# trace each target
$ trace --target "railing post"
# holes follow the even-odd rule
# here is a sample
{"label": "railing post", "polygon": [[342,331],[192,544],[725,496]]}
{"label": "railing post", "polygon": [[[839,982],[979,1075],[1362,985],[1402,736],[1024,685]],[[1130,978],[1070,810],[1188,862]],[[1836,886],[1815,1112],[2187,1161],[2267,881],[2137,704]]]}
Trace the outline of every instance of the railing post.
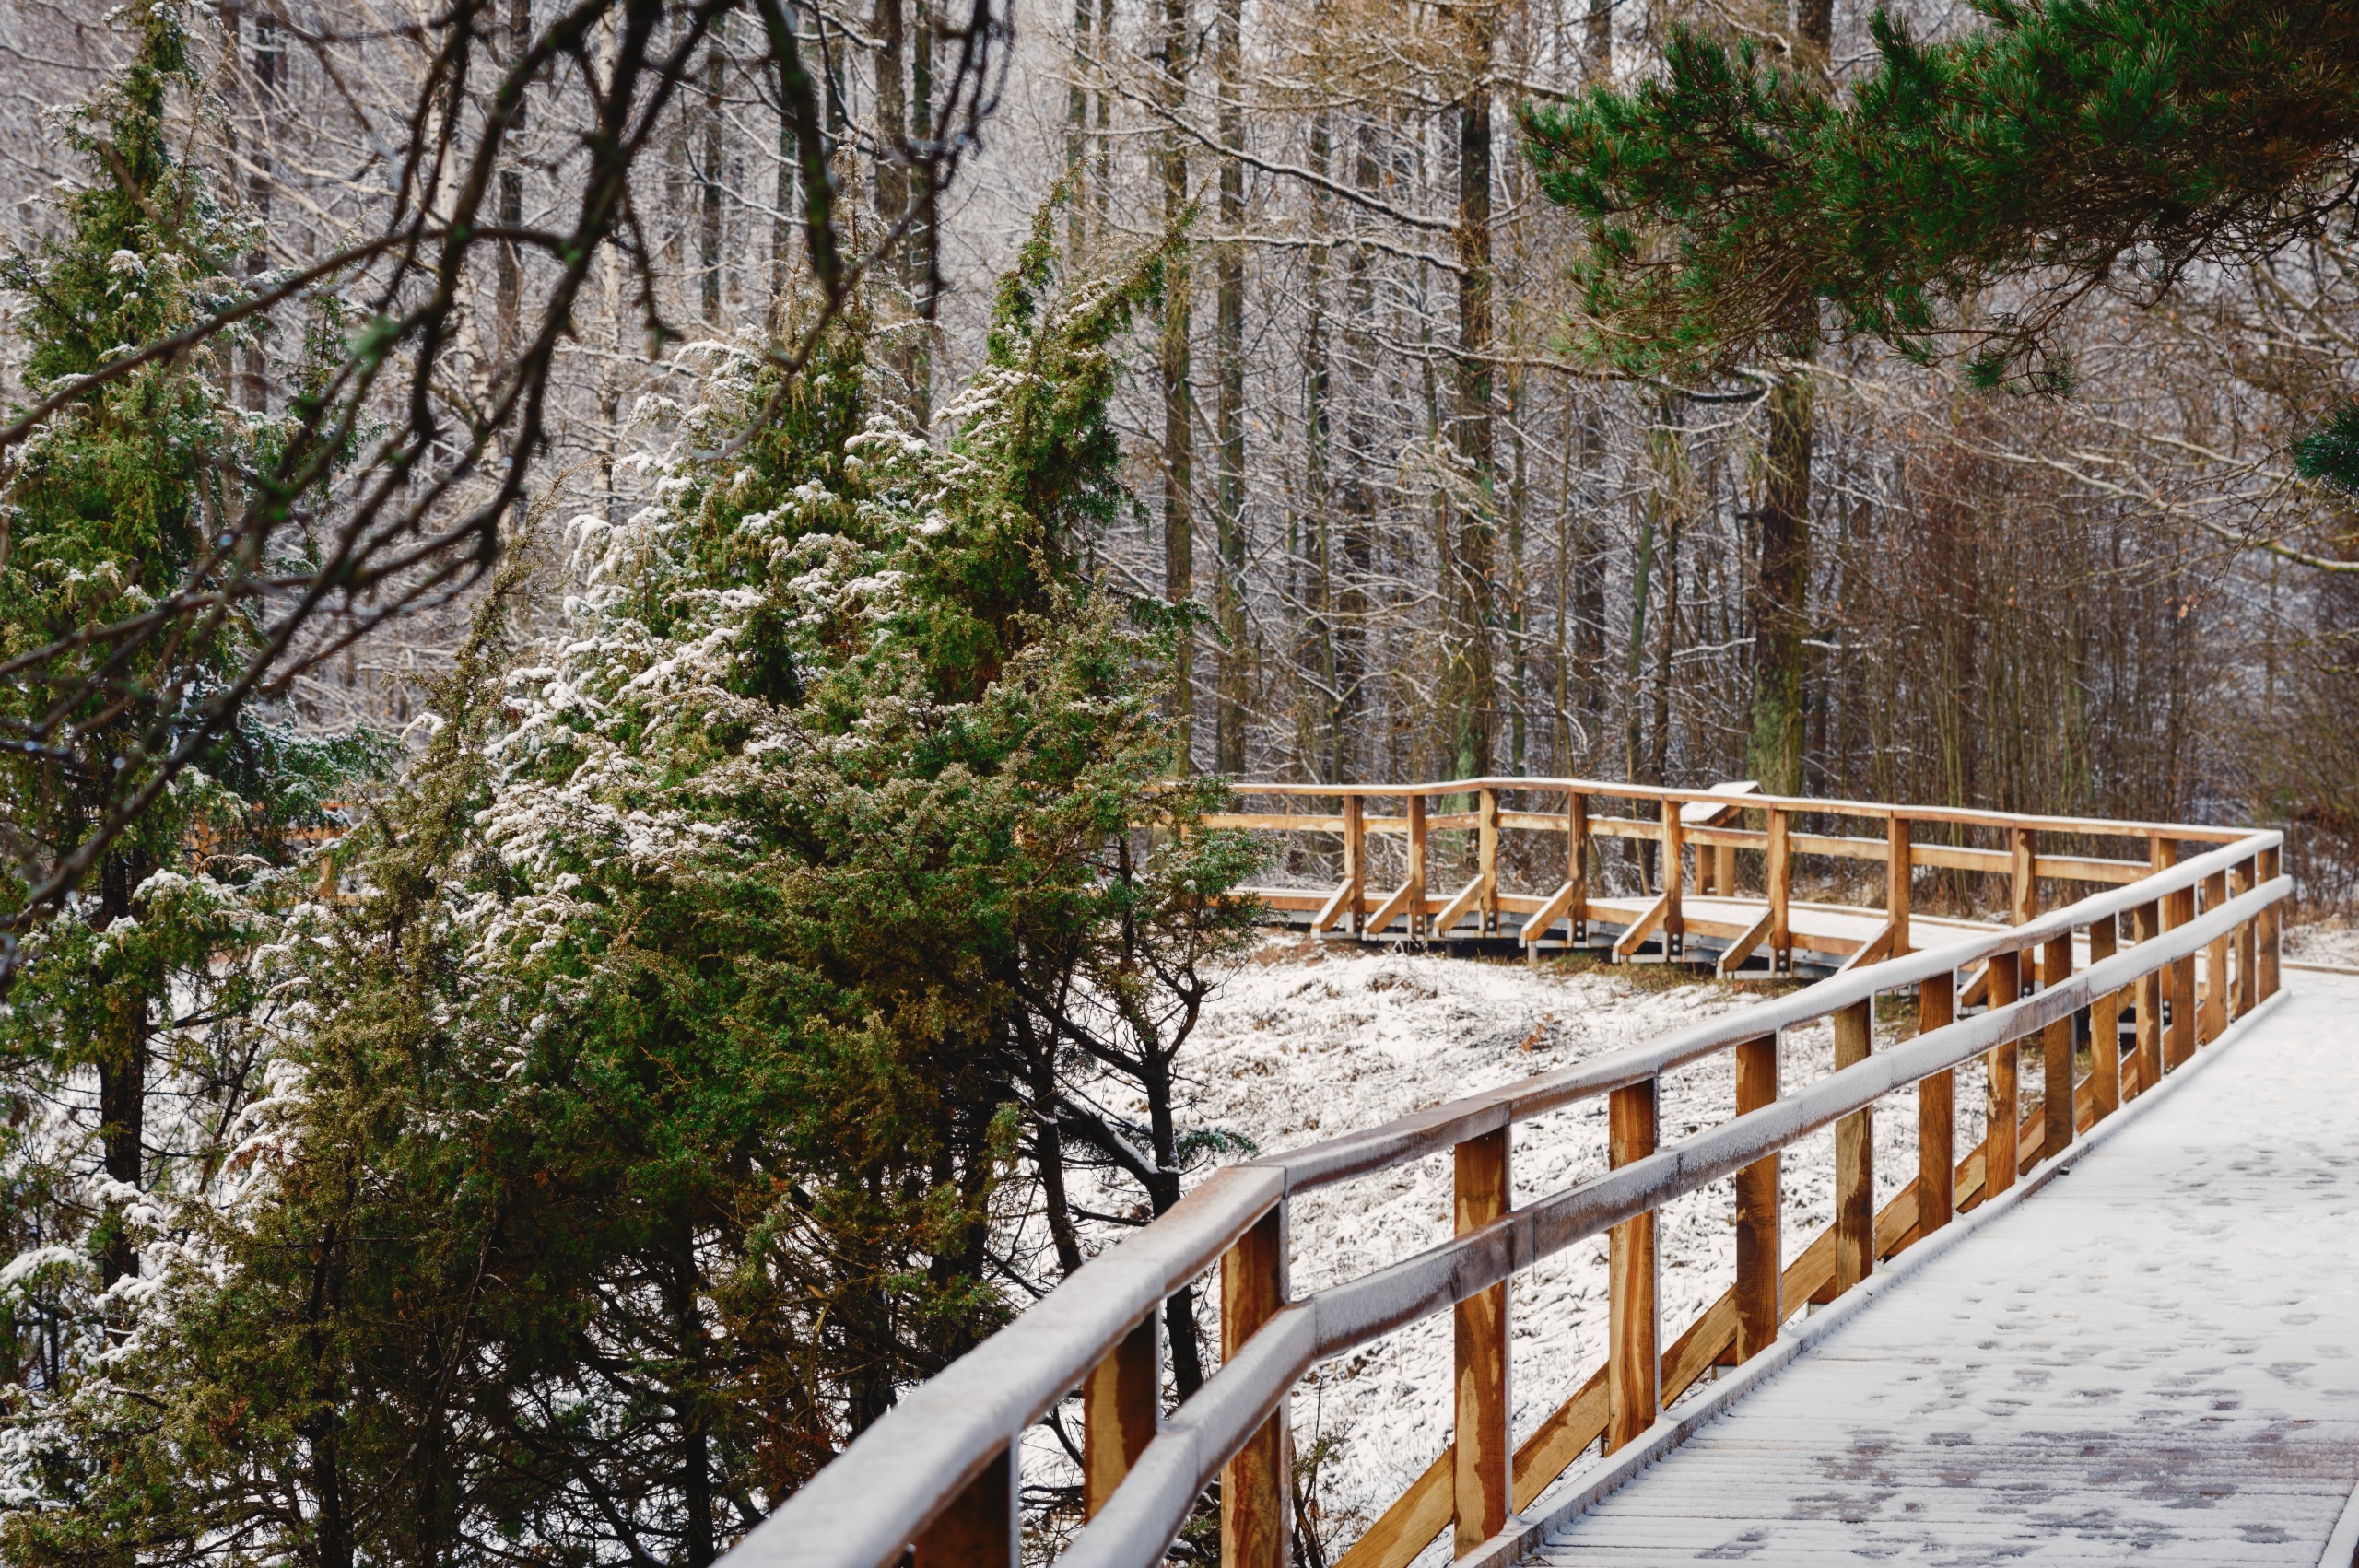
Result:
{"label": "railing post", "polygon": [[[1987,1058],[1987,1106],[1986,1156],[1983,1190],[1985,1201],[2011,1188],[2017,1178],[2019,1161],[2019,1073],[2021,1040],[2011,1038],[1989,1052]],[[1994,1011],[2013,1004],[2020,997],[2020,953],[2006,953],[1993,955],[1989,962],[1989,1007]]]}
{"label": "railing post", "polygon": [[[1660,1410],[1660,1380],[1656,1215],[1651,1210],[1615,1225],[1610,1233],[1608,1417],[1603,1446],[1610,1453],[1639,1436],[1652,1424]],[[1611,1092],[1609,1108],[1610,1164],[1617,1168],[1655,1153],[1658,1141],[1658,1083],[1653,1079]]]}
{"label": "railing post", "polygon": [[1483,934],[1491,935],[1497,933],[1499,911],[1498,855],[1499,842],[1499,804],[1497,790],[1485,788],[1478,792],[1478,872],[1482,883],[1479,923]]}
{"label": "railing post", "polygon": [[1586,915],[1586,870],[1588,862],[1590,833],[1587,796],[1578,791],[1569,791],[1567,805],[1567,881],[1573,889],[1568,915],[1569,946],[1577,948],[1587,940]]}
{"label": "railing post", "polygon": [[1151,1314],[1092,1369],[1083,1387],[1084,1519],[1095,1518],[1154,1437],[1158,1419],[1161,1335],[1160,1309]]}
{"label": "railing post", "polygon": [[[2240,1018],[2249,1013],[2258,1003],[2256,921],[2248,920],[2237,927],[2235,935],[2235,1015]],[[2237,896],[2250,892],[2258,883],[2258,857],[2231,868],[2231,894]]]}
{"label": "railing post", "polygon": [[1682,803],[1667,798],[1661,802],[1661,831],[1663,861],[1661,878],[1665,907],[1661,929],[1664,958],[1672,961],[1684,954],[1684,917],[1682,907],[1684,872],[1684,832],[1681,818]]}
{"label": "railing post", "polygon": [[[2169,1017],[2165,1040],[2165,1071],[2175,1071],[2193,1057],[2198,1044],[2195,955],[2189,953],[2168,965],[2167,1010]],[[2196,890],[2190,885],[2165,895],[2165,929],[2176,930],[2192,923],[2196,916]]]}
{"label": "railing post", "polygon": [[1019,1561],[1016,1474],[1012,1445],[1003,1447],[914,1541],[913,1568],[1016,1568]]}
{"label": "railing post", "polygon": [[1343,813],[1344,823],[1344,879],[1348,887],[1346,900],[1351,931],[1356,936],[1363,935],[1367,911],[1365,900],[1366,864],[1366,839],[1363,798],[1356,793],[1343,796]]}
{"label": "railing post", "polygon": [[[2071,1014],[2051,1023],[2043,1030],[2043,1134],[2040,1152],[2042,1160],[2052,1160],[2064,1152],[2075,1136],[2074,1094],[2074,1022]],[[2072,938],[2069,930],[2043,944],[2039,961],[2039,985],[2043,991],[2067,982],[2072,971]]]}
{"label": "railing post", "polygon": [[[1504,1281],[1470,1297],[1454,1307],[1454,1508],[1456,1553],[1463,1555],[1503,1529],[1511,1508],[1511,1462],[1508,1293]],[[1504,1128],[1455,1145],[1455,1231],[1461,1235],[1505,1216],[1509,1207],[1509,1129]]]}
{"label": "railing post", "polygon": [[[1874,1231],[1872,1107],[1864,1107],[1838,1119],[1836,1129],[1836,1293],[1840,1294],[1870,1278],[1874,1266]],[[1868,1060],[1872,1043],[1872,999],[1864,999],[1837,1012],[1833,1017],[1836,1071]]]}
{"label": "railing post", "polygon": [[[2164,1069],[2164,1000],[2168,982],[2167,973],[2156,968],[2136,981],[2138,1092],[2142,1094],[2158,1084]],[[2163,908],[2159,898],[2135,907],[2131,912],[2133,942],[2143,943],[2156,940],[2163,931]],[[2172,864],[2172,854],[2165,839],[2158,834],[2149,836],[2150,875],[2160,875]]]}
{"label": "railing post", "polygon": [[[2280,983],[2282,928],[2282,905],[2271,904],[2257,918],[2259,997],[2264,1000],[2277,993]],[[2259,852],[2257,875],[2260,885],[2275,881],[2280,874],[2281,848],[2272,846]]]}
{"label": "railing post", "polygon": [[1895,931],[1889,955],[1897,958],[1914,951],[1910,943],[1913,858],[1908,820],[1896,813],[1888,819],[1886,852],[1887,872],[1886,910]]}
{"label": "railing post", "polygon": [[1791,973],[1792,941],[1790,919],[1790,863],[1788,814],[1782,808],[1766,808],[1764,819],[1766,836],[1765,883],[1771,923],[1768,940],[1773,972],[1780,976]]}
{"label": "railing post", "polygon": [[[2114,991],[2094,998],[2090,1006],[2094,1119],[2101,1121],[2119,1108],[2121,1102],[2119,1024],[2123,992]],[[2118,917],[2107,916],[2089,927],[2088,936],[2090,965],[2093,968],[2116,954],[2118,943]]]}
{"label": "railing post", "polygon": [[[1291,1544],[1287,1505],[1290,1494],[1287,1452],[1289,1429],[1288,1401],[1282,1397],[1274,1412],[1222,1470],[1221,1515],[1221,1561],[1225,1568],[1286,1568]],[[1233,1245],[1223,1259],[1221,1334],[1224,1363],[1230,1360],[1285,1305],[1287,1249],[1285,1205],[1282,1201]]]}
{"label": "railing post", "polygon": [[[2199,1021],[2199,1043],[2209,1043],[2224,1032],[2227,1020],[2227,971],[2229,935],[2224,932],[2204,947],[2204,978]],[[2207,913],[2226,904],[2228,894],[2228,876],[2224,870],[2205,877],[2201,885],[2202,907]]]}
{"label": "railing post", "polygon": [[[1919,1155],[1918,1183],[1918,1230],[1922,1236],[1945,1226],[1954,1218],[1955,1199],[1954,1150],[1954,1070],[1943,1070],[1919,1082]],[[1955,978],[1954,970],[1920,982],[1919,996],[1919,1026],[1921,1033],[1943,1027],[1954,1021]]]}
{"label": "railing post", "polygon": [[1426,900],[1426,808],[1425,797],[1419,794],[1407,796],[1408,840],[1408,881],[1410,892],[1407,908],[1408,919],[1407,935],[1412,943],[1419,940],[1425,930],[1428,916]]}
{"label": "railing post", "polygon": [[[1745,1361],[1775,1342],[1783,1320],[1780,1226],[1780,1155],[1774,1152],[1735,1174],[1737,1360]],[[1778,1039],[1774,1034],[1740,1043],[1735,1048],[1735,1109],[1740,1116],[1773,1104],[1779,1095]]]}
{"label": "railing post", "polygon": [[2012,924],[2027,924],[2036,916],[2037,907],[2034,830],[2025,827],[2010,828]]}

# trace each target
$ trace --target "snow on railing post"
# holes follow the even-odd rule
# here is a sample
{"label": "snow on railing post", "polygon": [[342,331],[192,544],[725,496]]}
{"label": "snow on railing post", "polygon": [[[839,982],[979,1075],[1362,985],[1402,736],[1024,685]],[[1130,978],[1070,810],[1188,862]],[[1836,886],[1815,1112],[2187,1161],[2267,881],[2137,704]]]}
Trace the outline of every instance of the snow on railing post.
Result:
{"label": "snow on railing post", "polygon": [[[1836,1129],[1836,1250],[1835,1292],[1839,1294],[1864,1281],[1872,1273],[1875,1246],[1872,1109],[1864,1107],[1838,1119]],[[1867,1060],[1872,1048],[1872,998],[1863,998],[1833,1014],[1836,1071]]]}
{"label": "snow on railing post", "polygon": [[[2281,944],[2283,919],[2279,907],[2272,903],[2257,917],[2259,958],[2258,970],[2259,996],[2264,1000],[2276,994],[2280,982]],[[2277,846],[2271,846],[2259,851],[2258,877],[2263,885],[2273,881],[2280,875],[2281,851]]]}
{"label": "snow on railing post", "polygon": [[[1774,1151],[1735,1175],[1737,1360],[1745,1361],[1774,1343],[1783,1320],[1780,1193],[1780,1154]],[[1778,1036],[1773,1033],[1735,1046],[1735,1111],[1739,1116],[1765,1107],[1778,1099]]]}
{"label": "snow on railing post", "polygon": [[1161,1313],[1154,1311],[1092,1369],[1083,1387],[1084,1518],[1095,1518],[1154,1437],[1158,1419],[1161,1352]]}
{"label": "snow on railing post", "polygon": [[[1221,1561],[1224,1568],[1286,1568],[1291,1546],[1288,1516],[1291,1425],[1288,1400],[1281,1396],[1275,1409],[1222,1469]],[[1250,1340],[1285,1306],[1288,1246],[1285,1203],[1282,1200],[1224,1254],[1221,1271],[1221,1332],[1223,1365],[1237,1360]]]}
{"label": "snow on railing post", "polygon": [[[1509,1513],[1512,1447],[1509,1422],[1509,1292],[1503,1281],[1471,1295],[1453,1308],[1454,1348],[1453,1511],[1456,1552],[1470,1551],[1504,1528]],[[1510,1129],[1504,1127],[1457,1144],[1454,1149],[1454,1233],[1462,1235],[1505,1216],[1510,1205],[1509,1160]]]}
{"label": "snow on railing post", "polygon": [[[1987,1122],[1983,1197],[1986,1201],[2013,1187],[2019,1168],[2019,1094],[2020,1040],[2008,1039],[1992,1049],[1987,1057]],[[1989,961],[1988,1008],[1994,1011],[2012,1005],[2020,998],[2020,953],[1994,954]]]}
{"label": "snow on railing post", "polygon": [[[1918,1230],[1927,1235],[1949,1223],[1955,1211],[1954,1144],[1954,1070],[1944,1070],[1930,1075],[1919,1082],[1919,1122]],[[1919,982],[1918,1032],[1922,1036],[1954,1021],[1956,977],[1953,970]]]}
{"label": "snow on railing post", "polygon": [[[1612,1227],[1609,1246],[1609,1320],[1608,1424],[1603,1440],[1609,1453],[1641,1435],[1654,1422],[1660,1409],[1659,1303],[1656,1212],[1651,1208]],[[1651,1079],[1612,1091],[1609,1103],[1610,1163],[1615,1169],[1655,1153],[1659,1140],[1658,1080]],[[1666,802],[1666,822],[1672,819],[1676,808]]]}
{"label": "snow on railing post", "polygon": [[1019,1559],[1017,1534],[1019,1516],[1015,1445],[1011,1442],[1002,1449],[926,1527],[914,1543],[913,1568],[1016,1568]]}

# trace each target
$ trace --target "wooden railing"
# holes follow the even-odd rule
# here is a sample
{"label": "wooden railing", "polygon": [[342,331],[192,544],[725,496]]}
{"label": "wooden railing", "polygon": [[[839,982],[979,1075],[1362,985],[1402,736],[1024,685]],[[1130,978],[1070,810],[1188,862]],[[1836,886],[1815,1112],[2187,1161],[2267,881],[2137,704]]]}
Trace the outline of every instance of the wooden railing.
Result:
{"label": "wooden railing", "polygon": [[[1071,1568],[1139,1568],[1158,1562],[1209,1485],[1219,1479],[1222,1560],[1232,1568],[1279,1568],[1288,1558],[1287,1395],[1312,1365],[1445,1310],[1454,1315],[1454,1441],[1344,1557],[1337,1568],[1400,1568],[1448,1530],[1457,1557],[1500,1555],[1514,1521],[1601,1438],[1607,1452],[1633,1441],[1711,1366],[1745,1361],[1775,1342],[1790,1312],[1856,1287],[1888,1258],[2002,1190],[2185,1061],[2278,989],[2279,834],[1752,798],[1773,863],[1780,813],[1822,813],[1995,826],[2014,837],[2011,874],[2071,877],[2073,866],[2042,865],[2030,834],[2132,835],[2155,846],[2142,875],[2060,908],[1919,953],[1900,951],[1649,1045],[1537,1076],[1309,1147],[1216,1170],[1168,1213],[1094,1259],[981,1347],[907,1396],[733,1552],[736,1563],[884,1568],[913,1547],[917,1567],[1015,1568],[1021,1435],[1076,1388],[1083,1398],[1085,1524],[1060,1559]],[[1297,1298],[1288,1290],[1289,1205],[1302,1193],[1447,1152],[1455,1161],[1455,1236],[1412,1258]],[[1508,1276],[1601,1232],[1611,1235],[1609,1352],[1604,1364],[1520,1444],[1509,1431]],[[1669,1200],[1732,1176],[1737,1212],[1735,1285],[1665,1346],[1655,1292],[1655,1212]],[[1543,1113],[1597,1095],[1609,1097],[1609,1169],[1520,1208],[1508,1197],[1513,1128]],[[1174,1410],[1161,1408],[1161,1303],[1216,1265],[1220,1270],[1222,1362],[1218,1372]],[[1837,1211],[1831,1227],[1781,1268],[1780,1150],[1834,1126]],[[1728,1121],[1666,1145],[1657,1124],[1661,1076],[1723,1050],[1735,1056],[1735,1112]],[[1914,1083],[1920,1133],[1917,1180],[1879,1214],[1872,1201],[1875,1103]],[[1782,1092],[1777,1047],[1781,1030],[1831,1018],[1837,1068],[1816,1082]],[[1986,1058],[1989,1136],[1954,1164],[1954,1071]],[[1678,846],[1677,807],[1709,793],[1559,782],[1577,817],[1587,796],[1614,793],[1662,801],[1665,850]],[[1920,1028],[1904,1044],[1872,1049],[1872,1000],[1895,990],[1916,997]],[[1533,788],[1524,780],[1352,791],[1353,796],[1426,797]],[[2025,1117],[2020,1060],[2036,1043],[2040,1106]],[[1979,969],[1988,1007],[1966,1017],[1959,976]],[[2083,1017],[2093,1047],[2088,1074],[2075,1073],[2075,1032]],[[2227,846],[2171,864],[2178,841],[2224,839]],[[1508,825],[1494,798],[1469,815],[1479,832]],[[2137,1018],[2132,1049],[2119,1048],[2125,1012]],[[1340,832],[1369,822],[1347,803]],[[1862,844],[1906,845],[1898,829]]]}
{"label": "wooden railing", "polygon": [[[1310,930],[1374,936],[1394,930],[1411,941],[1503,934],[1502,914],[1518,917],[1518,935],[1527,946],[1587,943],[1596,917],[1596,846],[1615,839],[1657,846],[1661,874],[1650,898],[1623,928],[1611,951],[1622,957],[1651,942],[1675,956],[1696,923],[1684,907],[1691,897],[1743,895],[1739,852],[1758,854],[1760,913],[1742,925],[1702,923],[1721,946],[1718,966],[1731,973],[1758,951],[1776,973],[1790,972],[1796,947],[1858,963],[1885,956],[1895,938],[1905,951],[1913,874],[1921,869],[1982,873],[2002,879],[2009,889],[2003,913],[2018,925],[2036,910],[2039,883],[2130,884],[2173,862],[2181,841],[2227,843],[2246,836],[2238,829],[1766,796],[1747,782],[1682,790],[1581,779],[1485,778],[1398,786],[1238,785],[1238,796],[1338,802],[1335,812],[1231,812],[1204,818],[1205,825],[1270,835],[1317,835],[1335,842],[1342,877],[1333,888],[1256,887],[1243,892],[1273,910],[1309,914]],[[1795,870],[1804,860],[1882,864],[1886,919],[1864,938],[1807,930],[1795,918]],[[1502,847],[1505,834],[1545,835],[1562,840],[1562,876],[1520,892],[1502,880]],[[1475,864],[1471,879],[1433,885],[1432,835],[1472,832]],[[1391,890],[1370,884],[1370,836],[1402,839],[1406,875]],[[2042,838],[2130,840],[2135,859],[2055,852]],[[1870,823],[1867,835],[1802,831],[1796,823],[1834,818]],[[2000,839],[1983,846],[1919,837],[1920,828]],[[1507,809],[1502,801],[1514,796],[1563,803],[1554,810]],[[1653,819],[1600,810],[1605,801],[1653,808]],[[1473,809],[1439,813],[1428,808],[1437,797],[1471,801]],[[1400,803],[1380,815],[1370,803]]]}

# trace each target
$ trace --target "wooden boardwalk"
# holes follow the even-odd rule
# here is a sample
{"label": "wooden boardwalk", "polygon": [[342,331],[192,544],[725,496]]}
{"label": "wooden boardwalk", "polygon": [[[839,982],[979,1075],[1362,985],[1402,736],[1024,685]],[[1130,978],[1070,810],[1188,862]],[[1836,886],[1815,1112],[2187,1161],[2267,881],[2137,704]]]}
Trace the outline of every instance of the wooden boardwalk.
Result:
{"label": "wooden boardwalk", "polygon": [[1861,1305],[1857,1315],[1555,1538],[1534,1560],[1554,1568],[1671,1562],[2025,1564],[2142,1563],[2318,1565],[2359,1475],[2359,979],[2289,975],[2287,1000],[2048,1185]]}

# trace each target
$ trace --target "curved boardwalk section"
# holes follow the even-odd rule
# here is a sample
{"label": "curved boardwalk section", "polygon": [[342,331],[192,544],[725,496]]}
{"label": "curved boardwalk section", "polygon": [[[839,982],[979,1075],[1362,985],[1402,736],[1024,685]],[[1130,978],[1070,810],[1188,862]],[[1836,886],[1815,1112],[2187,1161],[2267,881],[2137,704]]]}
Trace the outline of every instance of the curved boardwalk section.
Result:
{"label": "curved boardwalk section", "polygon": [[1538,1556],[1552,1568],[1696,1562],[1751,1562],[2318,1564],[2359,1474],[2359,978],[2289,975],[2287,1000],[2156,1104],[2038,1193],[1935,1258],[1553,1540]]}

